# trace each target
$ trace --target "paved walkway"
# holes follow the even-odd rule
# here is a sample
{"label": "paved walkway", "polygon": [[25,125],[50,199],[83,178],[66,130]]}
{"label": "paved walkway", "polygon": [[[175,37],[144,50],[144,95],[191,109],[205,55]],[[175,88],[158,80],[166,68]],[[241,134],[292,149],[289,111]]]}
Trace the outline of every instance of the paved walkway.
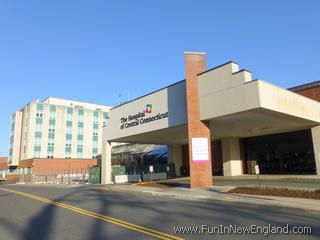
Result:
{"label": "paved walkway", "polygon": [[213,186],[209,187],[197,188],[192,189],[183,187],[167,188],[148,187],[138,186],[133,186],[130,184],[112,184],[103,186],[109,188],[114,191],[129,192],[133,192],[146,194],[150,194],[154,196],[159,196],[187,200],[214,201],[218,201],[241,204],[277,208],[281,207],[282,208],[293,209],[306,212],[310,212],[320,214],[320,200],[307,199],[297,198],[292,198],[272,196],[249,195],[237,194],[226,193],[235,187],[233,186]]}
{"label": "paved walkway", "polygon": [[[320,175],[260,175],[259,178],[261,186],[268,187],[288,188],[293,189],[303,189],[320,190]],[[214,185],[219,186],[257,186],[258,184],[256,175],[245,175],[241,176],[230,177],[218,176],[214,176],[213,179]],[[168,182],[174,185],[179,186],[183,186],[187,187],[189,184],[189,177],[185,177],[181,178],[170,179],[162,182]]]}

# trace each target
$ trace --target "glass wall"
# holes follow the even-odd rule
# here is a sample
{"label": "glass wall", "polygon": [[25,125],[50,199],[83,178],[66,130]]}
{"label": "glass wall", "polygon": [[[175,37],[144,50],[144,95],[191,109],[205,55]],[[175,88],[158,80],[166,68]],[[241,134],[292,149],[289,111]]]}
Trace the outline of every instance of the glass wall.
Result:
{"label": "glass wall", "polygon": [[294,132],[261,136],[246,138],[244,139],[245,161],[246,172],[249,174],[255,174],[254,167],[258,163],[261,174],[316,174],[316,169],[313,148],[311,132],[310,130],[303,130]]}

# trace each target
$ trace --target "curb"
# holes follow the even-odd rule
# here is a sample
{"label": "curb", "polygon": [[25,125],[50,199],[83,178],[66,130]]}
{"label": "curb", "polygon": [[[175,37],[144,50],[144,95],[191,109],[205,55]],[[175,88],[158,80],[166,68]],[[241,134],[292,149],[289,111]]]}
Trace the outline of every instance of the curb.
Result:
{"label": "curb", "polygon": [[[235,200],[221,199],[214,199],[206,197],[190,197],[186,195],[182,194],[175,194],[158,192],[151,190],[153,189],[142,191],[138,191],[130,189],[126,189],[112,188],[111,186],[111,190],[115,192],[122,192],[139,193],[151,195],[155,196],[168,197],[181,200],[194,201],[204,201],[222,203],[238,204],[238,205],[255,207],[262,208],[267,208],[277,210],[281,209],[282,210],[290,210],[295,211],[301,213],[315,214],[318,215],[320,214],[320,210],[301,208],[292,206],[275,205],[263,203],[255,202],[247,202]],[[251,197],[254,196],[260,197],[263,195],[254,195],[238,194],[234,194],[232,195],[245,196]],[[263,196],[266,197],[272,197],[270,196]]]}

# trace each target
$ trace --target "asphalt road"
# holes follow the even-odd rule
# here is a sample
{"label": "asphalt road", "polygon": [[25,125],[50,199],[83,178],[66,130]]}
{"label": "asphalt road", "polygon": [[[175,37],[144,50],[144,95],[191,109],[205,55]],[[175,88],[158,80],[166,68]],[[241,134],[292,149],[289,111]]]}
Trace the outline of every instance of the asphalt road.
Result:
{"label": "asphalt road", "polygon": [[[33,240],[62,240],[83,239],[88,240],[93,239],[97,240],[102,239],[136,239],[140,240],[146,239],[257,239],[320,239],[320,215],[302,213],[286,210],[262,208],[225,203],[198,201],[185,201],[134,193],[124,193],[100,190],[91,186],[82,187],[10,185],[0,187],[0,240],[28,239]],[[174,227],[197,227],[212,230],[211,227],[235,225],[247,227],[253,225],[264,228],[265,234],[270,223],[270,227],[289,225],[291,230],[293,226],[310,226],[313,234],[271,234],[267,236],[252,234],[211,234],[207,233],[179,234],[174,232]]]}

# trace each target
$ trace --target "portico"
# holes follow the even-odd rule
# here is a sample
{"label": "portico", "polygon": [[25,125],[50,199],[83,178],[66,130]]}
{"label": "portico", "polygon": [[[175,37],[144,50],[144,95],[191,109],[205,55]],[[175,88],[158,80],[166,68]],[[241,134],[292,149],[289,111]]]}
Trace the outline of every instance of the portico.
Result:
{"label": "portico", "polygon": [[[102,182],[107,183],[111,181],[111,142],[117,142],[163,144],[169,146],[169,161],[176,164],[176,174],[180,176],[180,169],[187,159],[190,171],[191,187],[207,186],[212,184],[212,168],[216,166],[211,161],[215,162],[214,141],[220,141],[224,176],[236,176],[244,173],[245,159],[243,139],[252,137],[300,131],[302,130],[311,131],[313,147],[312,151],[316,173],[320,175],[320,127],[320,103],[316,101],[258,79],[252,80],[250,70],[239,70],[239,65],[233,61],[205,71],[205,53],[185,53],[187,79],[111,109],[110,113],[103,131],[102,174]],[[189,154],[183,154],[183,148],[188,144]]]}

